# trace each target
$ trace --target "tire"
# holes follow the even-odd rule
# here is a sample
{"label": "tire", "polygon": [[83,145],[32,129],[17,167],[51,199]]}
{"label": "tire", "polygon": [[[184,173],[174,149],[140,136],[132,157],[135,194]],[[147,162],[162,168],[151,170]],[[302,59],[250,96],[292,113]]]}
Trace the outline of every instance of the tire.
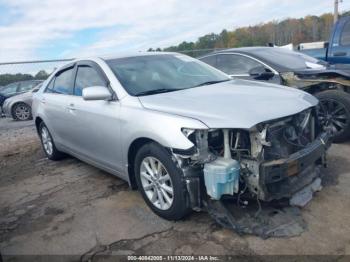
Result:
{"label": "tire", "polygon": [[39,134],[42,145],[44,152],[48,158],[48,159],[53,160],[55,161],[60,160],[65,157],[65,154],[57,150],[56,145],[55,147],[54,141],[48,129],[44,123],[45,122],[41,122],[39,126]]}
{"label": "tire", "polygon": [[32,119],[32,113],[31,108],[28,104],[21,102],[20,103],[16,103],[16,104],[12,106],[12,111],[11,109],[12,117],[13,119],[19,121],[24,121]]}
{"label": "tire", "polygon": [[[190,213],[189,202],[187,196],[182,170],[174,163],[169,152],[158,144],[154,143],[149,143],[140,148],[136,155],[134,168],[135,172],[135,176],[138,188],[148,206],[159,216],[168,220],[180,220]],[[146,163],[152,171],[157,170],[152,177],[145,165]],[[171,194],[169,188],[172,188],[173,195]],[[152,170],[152,160],[154,164]],[[146,189],[148,186],[149,190]],[[164,203],[162,207],[162,202]]]}
{"label": "tire", "polygon": [[315,95],[320,101],[319,112],[320,120],[321,124],[331,129],[333,136],[333,141],[336,143],[340,143],[345,141],[349,138],[350,134],[350,94],[343,91],[335,90],[329,90],[318,93]]}

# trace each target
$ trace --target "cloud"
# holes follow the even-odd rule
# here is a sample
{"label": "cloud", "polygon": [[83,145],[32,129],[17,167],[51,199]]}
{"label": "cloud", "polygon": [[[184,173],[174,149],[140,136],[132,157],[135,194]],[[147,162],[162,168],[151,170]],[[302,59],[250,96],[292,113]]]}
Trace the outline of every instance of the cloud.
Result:
{"label": "cloud", "polygon": [[[306,2],[301,0],[290,1],[284,0],[253,0],[244,2],[237,0],[209,0],[205,1],[193,0],[182,1],[178,0],[137,0],[121,1],[99,0],[55,0],[45,1],[23,0],[0,0],[0,13],[2,20],[0,20],[0,61],[56,58],[52,56],[71,57],[147,49],[151,47],[164,47],[176,44],[184,40],[189,41],[194,40],[204,34],[211,32],[219,32],[224,28],[229,29],[287,17],[299,17],[309,14],[319,14],[332,11],[332,1],[310,0]],[[350,3],[341,3],[341,9],[350,8]],[[88,30],[94,28],[93,32]]]}

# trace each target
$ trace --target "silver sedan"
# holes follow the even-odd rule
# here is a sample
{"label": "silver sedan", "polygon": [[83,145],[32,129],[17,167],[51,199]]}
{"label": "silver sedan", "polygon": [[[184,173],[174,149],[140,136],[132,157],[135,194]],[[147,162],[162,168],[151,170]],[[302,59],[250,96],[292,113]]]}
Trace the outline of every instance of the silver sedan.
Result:
{"label": "silver sedan", "polygon": [[33,94],[39,90],[42,84],[40,82],[40,84],[36,86],[33,90],[10,97],[5,100],[2,109],[3,114],[7,117],[12,118],[15,120],[23,121],[32,119],[32,112],[31,108],[32,104]]}
{"label": "silver sedan", "polygon": [[316,107],[318,100],[306,92],[271,84],[234,79],[208,65],[185,55],[170,53],[141,53],[133,55],[85,59],[72,62],[57,70],[34,96],[33,115],[44,150],[49,159],[58,160],[69,154],[128,181],[131,188],[138,188],[149,207],[161,217],[173,220],[180,219],[193,210],[204,210],[208,201],[219,201],[225,195],[242,197],[246,194],[260,200],[267,201],[283,198],[290,198],[292,204],[300,204],[294,196],[298,192],[311,192],[319,187],[320,179],[317,166],[321,165],[329,145],[328,136],[318,125]]}

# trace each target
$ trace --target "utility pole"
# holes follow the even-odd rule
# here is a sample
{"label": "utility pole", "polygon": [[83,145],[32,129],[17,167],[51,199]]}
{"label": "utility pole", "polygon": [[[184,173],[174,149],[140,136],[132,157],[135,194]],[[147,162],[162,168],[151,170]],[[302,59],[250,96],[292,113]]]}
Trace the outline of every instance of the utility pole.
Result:
{"label": "utility pole", "polygon": [[343,2],[341,1],[343,0],[334,0],[334,24],[338,21],[339,13],[338,6],[339,8],[339,3]]}

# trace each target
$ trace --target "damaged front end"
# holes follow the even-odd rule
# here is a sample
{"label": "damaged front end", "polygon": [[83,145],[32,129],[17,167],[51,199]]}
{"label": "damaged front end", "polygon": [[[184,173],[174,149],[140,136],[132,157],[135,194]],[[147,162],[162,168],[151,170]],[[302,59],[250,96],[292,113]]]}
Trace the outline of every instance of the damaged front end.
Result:
{"label": "damaged front end", "polygon": [[281,73],[282,83],[284,85],[292,87],[296,87],[302,90],[310,92],[320,91],[321,88],[328,89],[346,89],[350,87],[350,74],[344,71],[340,70],[326,69],[328,70],[308,70],[292,72],[287,72]]}
{"label": "damaged front end", "polygon": [[228,196],[237,200],[237,203],[246,203],[250,200],[268,202],[276,200],[288,199],[291,205],[304,206],[312,197],[312,193],[320,189],[321,183],[319,168],[326,165],[326,152],[330,145],[330,135],[322,130],[318,122],[315,106],[295,115],[258,124],[249,130],[237,129],[219,129],[199,130],[183,129],[183,133],[195,146],[187,151],[174,150],[173,154],[183,171],[186,185],[192,207],[196,210],[207,208],[209,204],[222,199]]}

